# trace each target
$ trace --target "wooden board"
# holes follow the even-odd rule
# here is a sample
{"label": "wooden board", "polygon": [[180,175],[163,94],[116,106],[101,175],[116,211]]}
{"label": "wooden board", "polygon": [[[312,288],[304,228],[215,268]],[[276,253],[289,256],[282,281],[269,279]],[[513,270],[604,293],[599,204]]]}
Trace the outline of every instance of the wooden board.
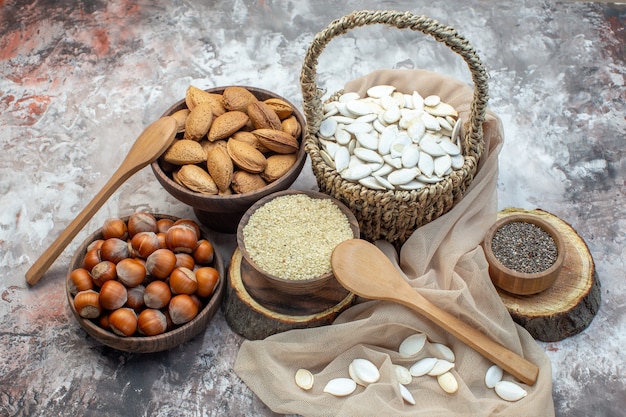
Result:
{"label": "wooden board", "polygon": [[[351,292],[340,302],[322,311],[296,315],[277,311],[277,307],[270,305],[263,305],[251,296],[244,285],[241,273],[246,273],[246,269],[242,267],[242,258],[241,251],[236,248],[231,259],[228,276],[225,299],[222,306],[226,321],[233,331],[250,340],[259,340],[271,335],[292,329],[301,328],[311,328],[331,324],[340,313],[352,305],[355,297]],[[284,310],[284,306],[280,310]]]}
{"label": "wooden board", "polygon": [[567,254],[561,272],[552,286],[546,290],[538,294],[527,296],[514,295],[498,289],[498,293],[514,320],[528,331],[535,339],[546,342],[555,342],[579,333],[585,329],[592,321],[599,308],[601,299],[600,288],[600,283],[597,277],[592,257],[585,242],[571,226],[551,213],[539,209],[533,210],[527,210],[515,208],[502,210],[498,215],[499,218],[522,213],[534,215],[550,222],[562,235],[565,242]]}

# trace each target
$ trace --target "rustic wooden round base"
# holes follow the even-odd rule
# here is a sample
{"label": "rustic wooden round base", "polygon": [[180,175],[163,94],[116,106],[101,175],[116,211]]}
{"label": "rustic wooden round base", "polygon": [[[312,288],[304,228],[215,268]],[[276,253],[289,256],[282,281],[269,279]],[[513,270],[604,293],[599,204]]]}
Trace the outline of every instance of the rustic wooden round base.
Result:
{"label": "rustic wooden round base", "polygon": [[526,296],[511,294],[499,289],[498,292],[514,321],[526,329],[535,339],[546,342],[555,342],[579,333],[591,323],[600,306],[600,283],[596,274],[592,257],[585,242],[571,226],[552,214],[542,210],[527,210],[515,208],[510,208],[502,211],[498,214],[499,218],[522,213],[535,216],[547,221],[557,229],[564,239],[566,247],[566,257],[560,273],[551,287],[538,294]]}
{"label": "rustic wooden round base", "polygon": [[297,328],[311,328],[331,324],[340,313],[352,305],[354,300],[354,294],[350,293],[340,302],[322,311],[304,314],[301,306],[290,313],[286,313],[289,309],[289,303],[286,299],[280,304],[270,305],[272,304],[263,305],[253,298],[245,288],[242,274],[246,274],[250,270],[243,265],[241,251],[236,248],[231,259],[228,276],[225,299],[222,306],[226,321],[235,332],[250,340],[259,340],[274,334]]}

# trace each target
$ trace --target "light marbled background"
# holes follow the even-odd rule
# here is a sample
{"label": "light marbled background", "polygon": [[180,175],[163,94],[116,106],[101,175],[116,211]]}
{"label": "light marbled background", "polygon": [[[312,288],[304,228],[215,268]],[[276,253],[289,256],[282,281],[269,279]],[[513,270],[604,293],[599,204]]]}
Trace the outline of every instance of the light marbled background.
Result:
{"label": "light marbled background", "polygon": [[[68,261],[79,243],[108,217],[127,215],[139,209],[192,217],[192,211],[167,194],[156,182],[149,167],[139,172],[119,189],[70,245],[37,286],[26,287],[24,272],[105,183],[142,129],[182,96],[189,83],[201,87],[243,84],[269,89],[301,105],[299,78],[303,57],[312,37],[332,20],[356,9],[398,9],[424,14],[456,28],[476,47],[490,74],[490,107],[503,119],[506,141],[500,157],[499,204],[503,207],[542,208],[569,222],[588,243],[602,286],[602,306],[590,327],[580,334],[557,343],[542,343],[553,363],[555,404],[557,416],[621,416],[626,405],[625,361],[622,347],[626,341],[625,303],[626,171],[623,149],[626,135],[625,105],[625,5],[583,2],[451,0],[446,2],[406,1],[171,1],[25,1],[0,0],[0,272],[0,415],[273,415],[231,371],[241,338],[230,330],[219,312],[205,334],[180,347],[157,355],[127,355],[99,345],[76,326],[66,305],[63,284]],[[357,29],[332,41],[318,61],[319,86],[333,93],[345,82],[379,68],[425,68],[470,81],[464,62],[441,45],[420,34],[381,27]],[[316,188],[308,164],[293,188]],[[231,236],[217,236],[226,260],[234,246]]]}

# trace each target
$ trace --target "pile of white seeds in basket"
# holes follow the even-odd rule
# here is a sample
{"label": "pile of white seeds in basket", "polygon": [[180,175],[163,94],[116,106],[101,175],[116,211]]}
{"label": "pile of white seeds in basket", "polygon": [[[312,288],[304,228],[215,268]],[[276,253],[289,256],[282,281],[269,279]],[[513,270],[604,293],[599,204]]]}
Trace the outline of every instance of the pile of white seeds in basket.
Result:
{"label": "pile of white seeds in basket", "polygon": [[324,105],[324,113],[317,136],[321,146],[320,155],[326,164],[334,168],[343,179],[359,183],[368,188],[378,190],[417,190],[429,184],[437,183],[454,170],[460,169],[465,163],[458,140],[459,124],[457,111],[435,94],[424,98],[416,90],[410,94],[398,92],[393,85],[377,85],[368,89],[366,98],[354,92],[345,93]]}
{"label": "pile of white seeds in basket", "polygon": [[312,198],[303,194],[294,194],[276,197],[258,208],[250,217],[243,229],[243,240],[245,248],[252,260],[264,271],[281,279],[300,280],[314,279],[331,271],[331,254],[336,245],[354,237],[347,217],[332,200],[323,198]]}

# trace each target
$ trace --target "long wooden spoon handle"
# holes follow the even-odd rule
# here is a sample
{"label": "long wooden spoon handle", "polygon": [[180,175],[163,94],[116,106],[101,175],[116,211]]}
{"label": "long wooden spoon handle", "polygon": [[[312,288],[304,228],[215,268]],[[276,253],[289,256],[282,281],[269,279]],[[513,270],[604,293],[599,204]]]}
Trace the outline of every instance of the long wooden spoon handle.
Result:
{"label": "long wooden spoon handle", "polygon": [[493,340],[478,330],[465,323],[446,311],[434,305],[417,292],[413,290],[397,301],[421,314],[437,324],[457,338],[524,383],[532,386],[536,381],[539,370],[537,366]]}

